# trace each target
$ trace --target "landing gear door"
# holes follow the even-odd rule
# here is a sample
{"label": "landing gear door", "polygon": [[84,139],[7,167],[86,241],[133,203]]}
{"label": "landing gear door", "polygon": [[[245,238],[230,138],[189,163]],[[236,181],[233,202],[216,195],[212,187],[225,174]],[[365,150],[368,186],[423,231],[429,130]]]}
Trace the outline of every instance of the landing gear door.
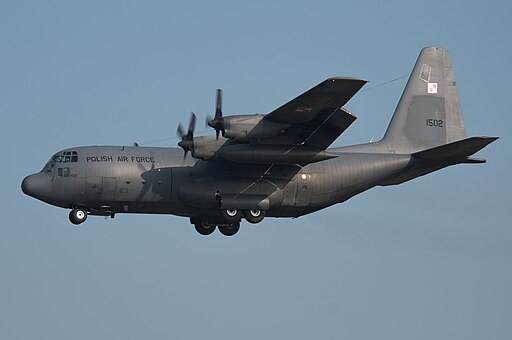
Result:
{"label": "landing gear door", "polygon": [[287,183],[284,189],[284,192],[282,205],[285,206],[294,206],[295,204],[297,188],[297,182],[295,177],[294,177]]}

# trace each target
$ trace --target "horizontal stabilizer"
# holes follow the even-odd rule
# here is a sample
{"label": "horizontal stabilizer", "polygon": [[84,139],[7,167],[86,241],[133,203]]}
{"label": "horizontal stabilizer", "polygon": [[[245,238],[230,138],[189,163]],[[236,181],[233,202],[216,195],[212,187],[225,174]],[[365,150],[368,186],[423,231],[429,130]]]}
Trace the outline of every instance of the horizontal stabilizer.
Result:
{"label": "horizontal stabilizer", "polygon": [[486,161],[469,157],[485,147],[499,138],[500,137],[472,137],[466,139],[418,152],[413,154],[415,158],[426,161],[448,161],[452,160],[457,162],[461,162],[461,159],[465,159],[464,163],[482,163]]}
{"label": "horizontal stabilizer", "polygon": [[433,172],[448,166],[459,164],[477,164],[486,163],[485,159],[474,158],[470,156],[482,149],[500,137],[472,137],[429,149],[412,154],[413,160],[410,165],[405,171],[398,175],[382,182],[378,184],[383,186],[400,184],[413,179]]}

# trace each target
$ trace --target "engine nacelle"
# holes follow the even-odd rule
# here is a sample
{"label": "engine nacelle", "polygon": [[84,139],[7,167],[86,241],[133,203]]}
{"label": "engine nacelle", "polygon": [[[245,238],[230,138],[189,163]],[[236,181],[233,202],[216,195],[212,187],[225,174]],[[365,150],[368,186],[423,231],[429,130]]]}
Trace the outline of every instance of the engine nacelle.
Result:
{"label": "engine nacelle", "polygon": [[280,133],[291,125],[281,123],[268,121],[264,119],[264,115],[258,114],[251,115],[238,115],[223,117],[223,137],[230,138],[240,141],[247,141],[273,137],[280,134]]}
{"label": "engine nacelle", "polygon": [[192,156],[198,159],[207,160],[213,157],[221,146],[228,142],[229,140],[221,136],[220,135],[218,139],[214,136],[197,136],[199,137],[194,137],[193,144]]}

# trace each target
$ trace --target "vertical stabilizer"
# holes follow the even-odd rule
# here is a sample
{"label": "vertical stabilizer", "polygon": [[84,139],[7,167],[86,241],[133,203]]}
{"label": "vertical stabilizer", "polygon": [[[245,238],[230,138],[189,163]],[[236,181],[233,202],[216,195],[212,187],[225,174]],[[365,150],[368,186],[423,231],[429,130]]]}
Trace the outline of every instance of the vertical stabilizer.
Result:
{"label": "vertical stabilizer", "polygon": [[382,142],[388,149],[398,153],[412,153],[467,138],[464,126],[456,85],[455,77],[448,53],[444,48],[429,47],[422,50],[397,107]]}

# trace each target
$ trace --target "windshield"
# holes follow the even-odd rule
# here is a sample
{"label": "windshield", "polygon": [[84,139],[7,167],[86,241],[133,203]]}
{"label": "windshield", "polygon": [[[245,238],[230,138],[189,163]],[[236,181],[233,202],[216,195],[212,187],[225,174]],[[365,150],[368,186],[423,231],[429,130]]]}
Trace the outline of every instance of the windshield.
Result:
{"label": "windshield", "polygon": [[77,151],[63,151],[65,152],[60,152],[52,157],[46,164],[43,170],[47,172],[52,172],[55,165],[55,164],[60,163],[71,163],[78,162],[78,158]]}

